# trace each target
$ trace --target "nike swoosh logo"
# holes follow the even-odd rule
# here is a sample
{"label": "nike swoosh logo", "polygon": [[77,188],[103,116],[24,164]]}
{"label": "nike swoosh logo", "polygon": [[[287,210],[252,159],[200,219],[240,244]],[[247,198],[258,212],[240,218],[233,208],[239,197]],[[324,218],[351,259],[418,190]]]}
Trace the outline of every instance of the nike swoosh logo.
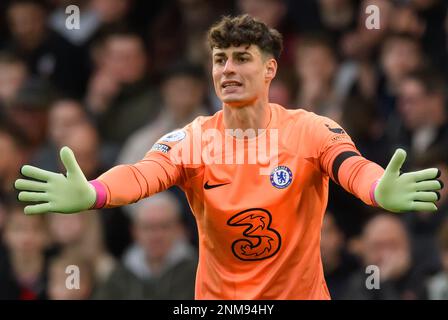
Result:
{"label": "nike swoosh logo", "polygon": [[329,128],[331,127],[327,124],[324,125],[330,130],[328,131],[330,131],[334,133],[340,134],[344,134],[345,133],[344,129],[340,128]]}
{"label": "nike swoosh logo", "polygon": [[210,185],[208,181],[204,184],[204,189],[208,190],[211,189],[215,188],[229,184],[231,183],[229,182],[230,183],[225,183]]}

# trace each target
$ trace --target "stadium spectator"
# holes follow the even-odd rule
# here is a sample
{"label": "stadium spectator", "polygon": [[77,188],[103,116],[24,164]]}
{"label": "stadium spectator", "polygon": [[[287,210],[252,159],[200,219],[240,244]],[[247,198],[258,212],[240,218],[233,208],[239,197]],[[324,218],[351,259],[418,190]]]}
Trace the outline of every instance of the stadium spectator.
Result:
{"label": "stadium spectator", "polygon": [[100,156],[99,152],[100,148],[98,133],[95,127],[86,121],[85,123],[75,127],[71,133],[64,142],[64,144],[74,149],[80,156],[77,162],[86,174],[86,177],[91,177],[96,175],[102,168],[100,161]]}
{"label": "stadium spectator", "polygon": [[176,63],[167,70],[163,78],[160,89],[162,98],[161,112],[156,119],[134,133],[125,143],[118,158],[118,163],[134,163],[142,159],[146,153],[158,139],[166,133],[184,126],[198,116],[207,114],[207,107],[204,105],[205,101],[205,84],[203,72],[200,66],[183,63]]}
{"label": "stadium spectator", "polygon": [[76,257],[85,261],[85,263],[90,265],[92,280],[95,284],[106,280],[115,266],[115,262],[112,256],[105,250],[103,228],[102,230],[101,219],[97,212],[88,212],[78,216],[58,215],[51,215],[49,218],[49,227],[50,235],[55,247],[54,251],[59,253],[59,256],[63,257],[66,255]]}
{"label": "stadium spectator", "polygon": [[60,147],[64,145],[73,134],[75,128],[87,122],[88,120],[87,114],[80,102],[76,100],[68,98],[62,98],[54,101],[49,108],[48,118],[47,141],[39,150],[35,152],[32,162],[48,170],[55,170],[58,168],[58,164],[55,158]]}
{"label": "stadium spectator", "polygon": [[5,117],[10,124],[17,127],[25,136],[29,143],[29,150],[34,153],[44,142],[46,137],[48,109],[51,104],[55,94],[54,88],[47,82],[37,78],[32,78],[27,80],[19,90],[14,100],[11,102],[10,107],[5,110],[6,117]]}
{"label": "stadium spectator", "polygon": [[299,85],[297,92],[297,106],[304,109],[323,115],[328,116],[338,121],[340,120],[340,113],[339,106],[334,87],[334,81],[338,66],[338,62],[332,46],[324,36],[310,36],[301,40],[297,50],[295,66]]}
{"label": "stadium spectator", "polygon": [[[90,298],[95,286],[94,273],[91,265],[88,260],[74,254],[63,254],[50,259],[48,274],[48,298],[51,300],[86,300]],[[73,287],[66,286],[68,284]]]}
{"label": "stadium spectator", "polygon": [[46,299],[47,260],[45,254],[45,249],[49,242],[46,225],[44,217],[38,216],[31,217],[23,215],[23,207],[14,206],[8,210],[5,224],[3,240],[6,248],[6,254],[0,256],[0,299],[17,300],[27,300]]}
{"label": "stadium spectator", "polygon": [[[364,60],[374,58],[386,35],[390,33],[391,21],[393,21],[395,13],[393,2],[386,0],[364,0],[360,3],[357,19],[357,26],[355,30],[346,32],[342,37],[339,44],[342,58]],[[366,7],[373,5],[377,7],[381,13],[380,24],[379,28],[366,28]]]}
{"label": "stadium spectator", "polygon": [[339,43],[341,36],[345,33],[354,29],[356,25],[356,21],[358,10],[356,1],[348,0],[319,0],[318,2],[321,27],[331,34],[333,43]]}
{"label": "stadium spectator", "polygon": [[425,23],[413,7],[403,3],[396,2],[395,5],[394,15],[394,19],[391,19],[391,31],[394,33],[403,34],[407,34],[411,35],[416,38],[421,38],[425,30]]}
{"label": "stadium spectator", "polygon": [[134,243],[124,255],[122,264],[115,269],[106,283],[98,288],[95,298],[100,299],[193,299],[196,268],[197,263],[195,251],[185,238],[184,232],[180,220],[180,208],[174,197],[166,192],[144,200],[134,205],[133,228]]}
{"label": "stadium spectator", "polygon": [[[425,299],[424,281],[424,277],[416,272],[416,268],[412,261],[412,257],[411,246],[405,226],[398,217],[388,214],[379,214],[367,223],[362,235],[362,256],[363,268],[358,272],[353,274],[348,284],[344,298],[349,299],[374,300],[387,299]],[[366,281],[370,273],[366,273],[366,266],[376,266],[379,270],[379,288],[367,288]]]}
{"label": "stadium spectator", "polygon": [[28,159],[28,152],[26,139],[20,131],[8,124],[0,124],[0,200],[0,204],[4,205],[14,197],[15,199],[15,194],[12,183],[18,177],[20,168]]}
{"label": "stadium spectator", "polygon": [[446,147],[448,144],[448,121],[446,105],[446,84],[442,77],[438,76],[437,73],[431,70],[420,70],[411,73],[404,77],[401,82],[399,88],[399,95],[398,110],[401,121],[401,126],[392,126],[389,131],[392,142],[396,145],[401,145],[408,149],[411,157],[409,163],[415,167],[420,167],[430,159],[434,162],[438,159],[441,161],[448,161],[448,150]]}
{"label": "stadium spectator", "polygon": [[417,39],[409,35],[403,34],[391,34],[385,40],[381,48],[381,54],[380,59],[381,69],[383,73],[380,77],[377,92],[379,106],[384,117],[386,118],[395,110],[396,98],[399,88],[399,86],[405,75],[422,67],[425,65],[424,57],[419,43]]}
{"label": "stadium spectator", "polygon": [[48,79],[57,89],[64,93],[78,96],[82,95],[87,77],[87,57],[85,52],[72,45],[61,36],[51,30],[46,26],[46,22],[48,11],[44,1],[26,0],[12,1],[7,10],[7,20],[11,36],[5,47],[15,53],[26,61],[28,67],[31,74]]}
{"label": "stadium spectator", "polygon": [[28,76],[27,68],[25,64],[21,59],[14,55],[10,53],[4,52],[0,52],[0,115],[5,111],[1,109],[8,107],[15,98],[20,88],[22,87]]}
{"label": "stadium spectator", "polygon": [[87,114],[79,101],[71,99],[60,99],[55,101],[51,107],[49,114],[49,128],[48,126],[49,139],[58,147],[64,144],[69,138],[73,134],[73,130],[78,126],[85,124],[87,121]]}
{"label": "stadium spectator", "polygon": [[345,293],[345,289],[349,278],[352,272],[356,270],[358,266],[355,257],[351,256],[345,249],[345,238],[341,229],[340,229],[332,212],[328,211],[325,214],[322,230],[321,239],[321,248],[322,260],[324,267],[325,276],[327,284],[331,297],[336,300],[341,299]]}
{"label": "stadium spectator", "polygon": [[143,40],[136,34],[121,28],[113,29],[105,35],[102,41],[101,58],[96,59],[100,64],[91,76],[86,97],[88,109],[95,117],[102,141],[113,143],[120,147],[133,132],[154,119],[158,113],[159,101],[157,93],[150,84],[148,78],[148,58]]}

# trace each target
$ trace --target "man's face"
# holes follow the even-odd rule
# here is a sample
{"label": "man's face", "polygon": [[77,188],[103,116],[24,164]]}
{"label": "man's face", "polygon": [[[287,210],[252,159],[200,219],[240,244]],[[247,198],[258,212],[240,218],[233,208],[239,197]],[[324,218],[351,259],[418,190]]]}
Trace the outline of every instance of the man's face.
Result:
{"label": "man's face", "polygon": [[5,228],[5,242],[9,250],[15,254],[18,254],[24,256],[28,256],[42,253],[47,243],[47,237],[45,223],[41,216],[25,216],[22,211],[17,209],[9,213],[9,216]]}
{"label": "man's face", "polygon": [[28,4],[18,4],[10,7],[8,11],[8,16],[9,26],[14,37],[20,42],[33,43],[38,40],[39,40],[45,31],[45,12],[39,6],[32,4]]}
{"label": "man's face", "polygon": [[22,85],[25,81],[27,77],[27,70],[24,64],[20,63],[10,63],[12,64],[4,63],[0,63],[0,100],[7,101],[12,101]]}
{"label": "man's face", "polygon": [[410,41],[401,39],[395,39],[390,41],[384,46],[381,59],[381,63],[385,72],[387,77],[392,81],[400,81],[404,75],[418,68],[422,62],[420,51],[416,44]]}
{"label": "man's face", "polygon": [[426,123],[426,113],[428,112],[428,108],[429,100],[426,94],[425,94],[423,86],[418,82],[411,79],[407,79],[402,83],[400,87],[398,107],[401,116],[403,120],[406,127],[410,130],[416,129],[420,127]]}
{"label": "man's face", "polygon": [[334,74],[336,70],[337,65],[336,60],[332,52],[325,46],[316,44],[301,48],[296,56],[296,71],[300,78],[305,79],[309,79],[314,81],[319,80],[326,81],[330,81]]}
{"label": "man's face", "polygon": [[141,79],[144,75],[146,71],[147,61],[145,50],[141,41],[138,37],[117,35],[118,36],[113,36],[107,41],[106,46],[105,65],[110,71],[112,76],[121,83],[132,83]]}
{"label": "man's face", "polygon": [[395,279],[404,273],[410,265],[410,252],[408,239],[404,227],[400,221],[388,216],[380,216],[375,218],[367,225],[362,237],[363,249],[363,258],[365,265],[374,265],[379,267],[381,271],[381,281],[388,279]]}
{"label": "man's face", "polygon": [[139,210],[134,226],[134,236],[136,241],[144,250],[148,258],[153,259],[161,259],[167,255],[171,249],[175,241],[179,238],[181,231],[180,225],[176,217],[176,213],[165,207],[160,204],[152,204]]}
{"label": "man's face", "polygon": [[187,75],[177,75],[165,81],[162,87],[163,98],[167,107],[173,112],[181,116],[189,115],[194,109],[200,107],[204,98],[204,87],[201,81]]}
{"label": "man's face", "polygon": [[277,66],[276,61],[272,58],[264,57],[259,48],[254,45],[242,45],[237,47],[221,48],[214,48],[212,52],[213,66],[213,78],[216,94],[224,104],[236,107],[249,105],[268,94],[269,86],[270,81],[274,78]]}
{"label": "man's face", "polygon": [[51,140],[57,145],[61,145],[65,144],[68,138],[73,134],[73,130],[78,126],[84,124],[86,121],[85,115],[83,112],[82,107],[78,102],[70,100],[62,100],[55,103],[51,109],[49,116],[49,129],[48,129]]}

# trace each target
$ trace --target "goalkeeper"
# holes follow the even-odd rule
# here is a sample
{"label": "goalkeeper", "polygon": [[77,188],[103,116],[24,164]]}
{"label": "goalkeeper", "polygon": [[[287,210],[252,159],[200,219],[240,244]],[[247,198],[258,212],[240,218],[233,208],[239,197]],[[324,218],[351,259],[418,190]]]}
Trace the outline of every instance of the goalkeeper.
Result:
{"label": "goalkeeper", "polygon": [[[435,211],[441,182],[437,179],[441,172],[435,168],[401,174],[400,169],[406,158],[405,150],[396,150],[386,169],[362,157],[349,136],[338,124],[329,119],[304,110],[289,110],[268,101],[269,86],[277,71],[277,60],[283,47],[280,33],[246,15],[234,17],[225,17],[210,29],[208,40],[212,51],[213,79],[216,93],[222,102],[222,110],[209,117],[199,117],[184,128],[165,135],[148,151],[144,158],[136,164],[116,166],[92,181],[87,181],[76,161],[73,152],[67,147],[61,148],[60,157],[66,169],[66,175],[46,171],[27,165],[22,167],[21,173],[30,179],[18,179],[15,183],[20,201],[35,202],[25,208],[25,214],[40,214],[48,212],[73,213],[93,208],[114,207],[129,204],[178,184],[185,193],[198,225],[199,241],[199,256],[195,292],[196,299],[330,299],[325,281],[320,252],[320,232],[328,196],[328,186],[330,178],[369,205],[381,207],[392,212],[419,211]],[[263,159],[249,160],[251,155],[258,154],[267,140],[276,150]],[[229,146],[242,146],[245,161],[239,161],[238,155],[228,150]],[[198,149],[212,152],[215,162],[194,151]]]}

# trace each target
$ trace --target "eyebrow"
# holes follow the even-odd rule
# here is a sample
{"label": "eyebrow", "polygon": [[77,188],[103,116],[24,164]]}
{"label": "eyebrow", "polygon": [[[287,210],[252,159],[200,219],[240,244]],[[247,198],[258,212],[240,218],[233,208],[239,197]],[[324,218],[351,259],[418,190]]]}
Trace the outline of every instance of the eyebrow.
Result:
{"label": "eyebrow", "polygon": [[[237,52],[233,52],[232,55],[235,56],[249,55],[252,56],[252,54],[250,52],[246,51],[235,51]],[[223,52],[218,52],[220,53],[216,53],[212,56],[217,57],[223,57],[228,56]]]}
{"label": "eyebrow", "polygon": [[234,55],[252,55],[250,52],[246,51],[242,52],[234,52]]}

